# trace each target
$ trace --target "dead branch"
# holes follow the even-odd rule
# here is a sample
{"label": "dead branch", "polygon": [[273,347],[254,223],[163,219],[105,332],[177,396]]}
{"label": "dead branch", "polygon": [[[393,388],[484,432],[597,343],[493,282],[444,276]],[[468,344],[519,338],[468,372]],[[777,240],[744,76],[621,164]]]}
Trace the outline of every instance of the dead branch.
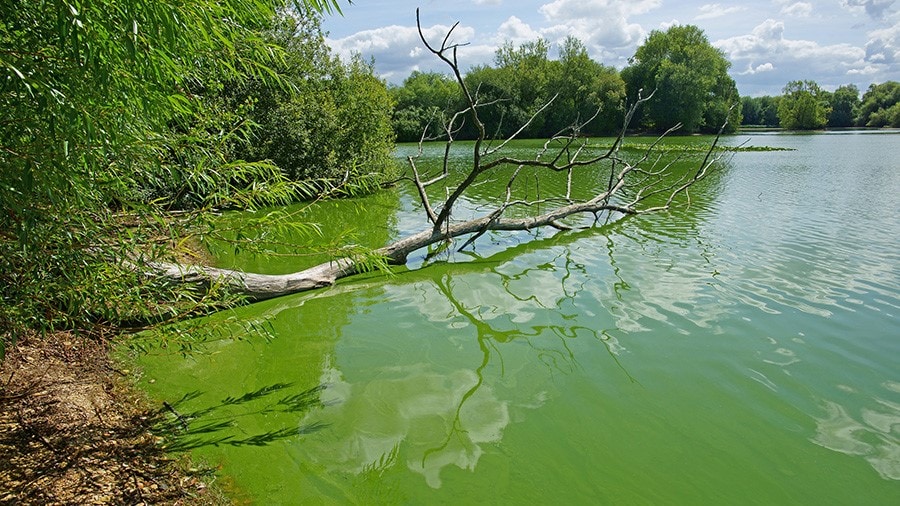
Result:
{"label": "dead branch", "polygon": [[[619,154],[635,111],[655,95],[638,96],[625,112],[622,127],[610,148],[593,155],[589,139],[580,136],[581,129],[595,118],[597,113],[583,122],[577,121],[547,141],[533,159],[521,159],[502,155],[502,150],[553,102],[554,96],[536,110],[514,134],[492,146],[479,110],[498,101],[479,103],[477,93],[471,93],[460,69],[457,50],[465,44],[451,43],[451,36],[458,24],[454,24],[437,46],[432,45],[424,35],[417,9],[416,17],[418,32],[425,47],[436,57],[449,66],[464,97],[463,109],[444,119],[440,127],[445,145],[439,175],[422,174],[416,162],[423,152],[427,129],[420,139],[418,152],[407,159],[412,176],[407,178],[414,185],[430,227],[372,252],[389,264],[404,264],[411,253],[434,244],[448,245],[454,238],[468,236],[460,249],[467,248],[488,231],[525,231],[547,226],[562,230],[572,229],[562,221],[574,215],[593,215],[595,225],[601,214],[637,215],[669,209],[682,195],[690,202],[687,190],[707,175],[723,155],[716,150],[724,124],[697,169],[680,176],[672,175],[673,161],[661,164],[662,157],[656,151],[662,139],[679,127],[673,127],[660,136],[633,162]],[[199,266],[188,266],[158,263],[152,266],[158,274],[183,282],[208,285],[223,284],[253,300],[259,300],[329,286],[339,279],[360,272],[363,262],[346,256],[288,275],[265,275]],[[474,186],[489,181],[496,181],[501,168],[514,168],[504,184],[505,192],[499,203],[481,215],[459,221],[452,219],[457,202]],[[450,161],[451,149],[464,117],[476,127],[476,137],[472,150],[471,165],[455,186],[444,186],[444,202],[434,203],[427,188],[451,179]],[[538,183],[542,173],[548,175],[566,173],[565,193],[543,197],[539,193],[531,198],[514,198],[514,189],[525,167],[534,170]],[[576,199],[572,190],[573,173],[580,170],[596,171],[601,163],[609,163],[609,175],[601,189],[588,198]],[[508,217],[507,212],[513,208],[539,209],[536,213],[522,217]],[[643,207],[651,198],[662,203]]]}

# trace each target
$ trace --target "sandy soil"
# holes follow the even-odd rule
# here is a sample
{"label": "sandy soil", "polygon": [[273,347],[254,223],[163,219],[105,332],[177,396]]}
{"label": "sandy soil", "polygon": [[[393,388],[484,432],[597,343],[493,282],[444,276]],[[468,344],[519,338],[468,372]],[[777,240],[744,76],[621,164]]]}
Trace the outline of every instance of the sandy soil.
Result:
{"label": "sandy soil", "polygon": [[107,344],[95,339],[85,339],[66,333],[56,333],[45,337],[34,336],[21,340],[0,365],[0,505],[12,504],[221,504],[226,502],[218,491],[211,490],[207,484],[213,476],[210,470],[192,468],[185,459],[176,459],[164,453],[151,428],[163,418],[162,408],[151,406],[129,387],[110,361]]}

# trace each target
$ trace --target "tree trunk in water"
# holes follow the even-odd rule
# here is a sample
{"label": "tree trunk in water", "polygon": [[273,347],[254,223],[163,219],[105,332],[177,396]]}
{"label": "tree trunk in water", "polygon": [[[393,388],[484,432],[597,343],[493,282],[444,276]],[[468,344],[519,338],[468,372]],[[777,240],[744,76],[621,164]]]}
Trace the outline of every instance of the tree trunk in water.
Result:
{"label": "tree trunk in water", "polygon": [[[185,265],[159,262],[151,265],[156,274],[176,282],[194,284],[207,288],[212,285],[220,284],[255,301],[331,286],[339,279],[358,273],[358,262],[350,258],[340,258],[289,274],[271,275],[254,273],[196,265]],[[570,215],[585,212],[616,211],[626,214],[635,214],[633,210],[610,205],[594,204],[569,205],[537,217],[510,219],[494,219],[492,215],[454,224],[441,231],[425,230],[397,241],[374,252],[392,265],[404,265],[410,253],[428,246],[468,234],[481,234],[489,230],[523,231],[545,226],[564,228],[556,221]]]}
{"label": "tree trunk in water", "polygon": [[[517,159],[498,156],[499,152],[531,123],[554,99],[549,100],[509,138],[487,143],[486,131],[478,110],[492,103],[481,103],[477,94],[470,91],[456,60],[456,45],[449,43],[449,32],[439,47],[434,47],[425,39],[416,13],[421,41],[430,52],[450,66],[466,102],[465,108],[440,125],[446,144],[441,174],[421,174],[416,163],[417,156],[408,157],[411,175],[405,179],[414,185],[431,227],[374,251],[374,255],[390,264],[404,265],[410,253],[425,247],[466,235],[471,236],[461,247],[466,247],[488,230],[522,231],[548,226],[566,230],[560,220],[573,215],[588,213],[596,216],[602,212],[630,215],[669,209],[679,196],[684,196],[689,204],[688,189],[703,178],[723,155],[714,153],[720,137],[715,138],[699,167],[686,173],[671,174],[672,162],[658,167],[658,159],[654,160],[654,150],[662,137],[680,127],[675,126],[660,137],[636,161],[626,160],[619,152],[630,122],[638,107],[654,96],[638,97],[625,113],[623,126],[612,146],[601,154],[589,157],[590,141],[581,135],[581,129],[597,115],[583,123],[573,123],[567,130],[548,140],[534,159]],[[337,259],[294,273],[282,275],[267,275],[201,266],[157,263],[150,266],[154,273],[174,281],[202,286],[224,285],[252,300],[261,300],[331,286],[338,280],[364,270],[359,259],[346,257]],[[489,214],[456,223],[451,218],[456,202],[473,186],[495,175],[502,166],[516,168],[506,181],[506,195]],[[464,116],[475,126],[478,134],[473,147],[472,166],[457,185],[444,187],[445,198],[439,209],[431,201],[425,188],[447,179],[451,144]],[[522,169],[526,167],[567,176],[565,192],[542,200],[515,200],[513,190]],[[602,162],[610,163],[608,177],[604,176],[605,187],[585,201],[572,198],[572,176],[573,172]],[[530,208],[536,204],[545,204],[557,201],[558,206],[543,214],[521,218],[503,218],[509,208]],[[631,197],[624,197],[626,185]],[[649,204],[650,199],[656,199],[657,205]],[[719,130],[720,136],[728,121]]]}

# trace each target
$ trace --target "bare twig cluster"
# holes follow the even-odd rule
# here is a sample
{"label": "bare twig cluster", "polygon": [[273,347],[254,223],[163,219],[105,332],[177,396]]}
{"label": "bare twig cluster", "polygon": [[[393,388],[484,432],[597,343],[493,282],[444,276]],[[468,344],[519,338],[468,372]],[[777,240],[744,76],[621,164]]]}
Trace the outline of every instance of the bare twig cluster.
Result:
{"label": "bare twig cluster", "polygon": [[[660,140],[680,127],[675,126],[660,136],[635,160],[629,160],[620,152],[631,121],[638,108],[653,98],[653,93],[637,97],[626,110],[621,128],[611,146],[599,152],[581,132],[597,115],[580,122],[575,122],[546,141],[532,159],[522,159],[503,155],[504,149],[553,103],[554,97],[548,100],[508,138],[490,139],[479,112],[497,101],[481,101],[477,90],[471,90],[462,75],[457,52],[463,44],[453,43],[451,37],[458,23],[449,30],[437,46],[425,37],[417,9],[418,32],[425,47],[436,57],[449,66],[464,97],[464,108],[449,117],[440,119],[440,136],[445,144],[439,169],[432,174],[422,170],[417,163],[428,135],[423,131],[417,154],[407,158],[411,173],[408,179],[415,187],[430,227],[375,251],[387,263],[404,264],[410,253],[433,244],[448,243],[458,237],[469,236],[459,249],[466,248],[490,230],[521,231],[547,226],[562,230],[573,228],[562,221],[573,215],[593,215],[595,224],[602,213],[633,215],[666,210],[682,199],[690,203],[689,189],[708,174],[723,155],[717,153],[718,135],[695,170],[678,174],[672,169],[679,160],[665,159],[656,153]],[[342,258],[296,273],[280,276],[262,275],[196,266],[161,266],[169,277],[180,277],[191,282],[226,283],[254,299],[262,299],[331,285],[338,279],[360,271],[360,263],[352,258]],[[452,216],[460,201],[474,186],[489,180],[497,181],[505,176],[505,193],[487,213],[458,221]],[[513,190],[525,171],[550,176],[565,174],[565,190],[559,194],[522,198]],[[456,135],[467,120],[474,126],[476,134],[472,150],[471,165],[459,178],[451,176],[451,153]],[[575,198],[572,175],[581,170],[597,171],[600,164],[608,164],[608,172],[598,190],[588,197]],[[429,194],[429,188],[444,183],[443,201],[437,203]],[[508,216],[513,208],[538,209],[534,214]]]}

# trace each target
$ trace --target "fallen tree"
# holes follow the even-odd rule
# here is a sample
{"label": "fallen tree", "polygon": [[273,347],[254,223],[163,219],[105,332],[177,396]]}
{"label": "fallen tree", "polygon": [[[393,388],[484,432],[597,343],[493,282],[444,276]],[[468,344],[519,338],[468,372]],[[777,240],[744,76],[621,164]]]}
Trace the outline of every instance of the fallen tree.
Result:
{"label": "fallen tree", "polygon": [[[654,153],[661,139],[679,127],[675,126],[662,135],[633,161],[621,154],[627,130],[636,111],[654,95],[638,96],[625,112],[622,127],[612,145],[598,154],[590,155],[598,148],[581,135],[582,128],[597,116],[574,123],[547,141],[531,160],[504,156],[503,151],[537,116],[553,104],[552,97],[509,138],[491,139],[478,111],[495,103],[479,101],[478,90],[471,90],[463,78],[457,56],[461,44],[451,43],[451,36],[458,23],[449,30],[438,46],[431,44],[424,35],[417,9],[417,27],[422,43],[431,53],[449,66],[464,97],[466,106],[452,116],[439,119],[439,137],[445,144],[443,159],[437,175],[422,172],[417,163],[430,132],[423,132],[417,155],[408,157],[409,175],[400,180],[414,185],[430,227],[376,250],[371,254],[388,264],[403,265],[412,252],[437,244],[449,246],[455,238],[469,236],[459,249],[466,248],[488,231],[526,231],[546,226],[562,230],[573,228],[563,220],[576,215],[592,215],[596,225],[601,214],[636,215],[666,210],[676,203],[690,201],[688,189],[706,176],[722,156],[716,152],[718,135],[694,170],[677,174],[672,161],[662,163]],[[373,263],[361,257],[348,256],[335,259],[298,272],[281,275],[267,275],[195,265],[152,263],[157,274],[176,281],[204,286],[222,285],[255,301],[330,286],[340,279],[369,269]],[[489,212],[457,221],[453,216],[460,201],[473,186],[505,177],[505,194]],[[565,190],[557,195],[519,197],[515,189],[525,169],[565,177]],[[455,135],[466,121],[472,122],[477,132],[472,151],[471,166],[458,181],[451,181],[450,161]],[[608,164],[608,174],[599,190],[588,197],[576,198],[573,191],[573,174],[580,170],[597,171],[598,164]],[[445,197],[438,205],[432,201],[428,189],[442,183]],[[545,209],[526,216],[509,216],[510,209]]]}

